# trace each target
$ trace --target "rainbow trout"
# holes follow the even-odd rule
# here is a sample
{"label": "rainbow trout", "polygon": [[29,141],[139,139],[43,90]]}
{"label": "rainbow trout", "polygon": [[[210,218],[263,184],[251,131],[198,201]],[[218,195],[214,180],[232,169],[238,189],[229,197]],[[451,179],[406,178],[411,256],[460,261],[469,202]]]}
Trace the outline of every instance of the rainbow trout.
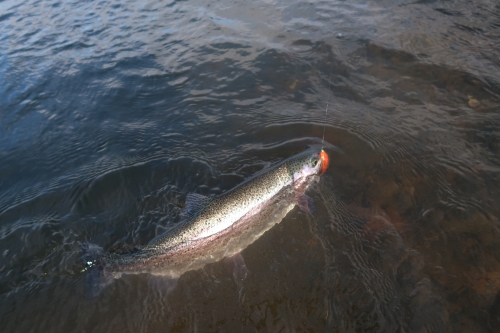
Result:
{"label": "rainbow trout", "polygon": [[234,188],[218,196],[208,197],[193,193],[187,194],[185,207],[182,214],[184,218],[175,228],[155,238],[148,244],[131,253],[123,254],[105,254],[101,247],[88,243],[84,244],[84,260],[88,270],[87,281],[93,295],[115,279],[124,274],[149,273],[157,275],[164,275],[176,278],[186,271],[202,268],[205,264],[218,261],[224,258],[235,256],[282,219],[296,204],[308,213],[313,210],[312,200],[305,195],[305,191],[314,180],[327,169],[329,162],[328,156],[323,150],[309,149],[261,171]]}

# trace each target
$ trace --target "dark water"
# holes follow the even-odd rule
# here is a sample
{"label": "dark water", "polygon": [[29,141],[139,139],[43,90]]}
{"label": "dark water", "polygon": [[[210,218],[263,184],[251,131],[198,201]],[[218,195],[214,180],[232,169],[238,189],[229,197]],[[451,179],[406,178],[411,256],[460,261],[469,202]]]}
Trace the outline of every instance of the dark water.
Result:
{"label": "dark water", "polygon": [[[500,5],[496,0],[454,1],[174,1],[170,2],[104,1],[13,1],[0,1],[0,321],[3,332],[488,332],[500,331]],[[237,283],[221,261],[184,274],[176,284],[145,274],[127,276],[115,282],[96,299],[85,299],[85,277],[80,248],[82,241],[97,243],[109,252],[143,244],[176,225],[187,193],[221,194],[262,168],[313,145],[320,145],[323,129],[332,164],[320,183],[309,192],[319,211],[312,217],[296,209],[242,253],[249,270],[247,279]]]}

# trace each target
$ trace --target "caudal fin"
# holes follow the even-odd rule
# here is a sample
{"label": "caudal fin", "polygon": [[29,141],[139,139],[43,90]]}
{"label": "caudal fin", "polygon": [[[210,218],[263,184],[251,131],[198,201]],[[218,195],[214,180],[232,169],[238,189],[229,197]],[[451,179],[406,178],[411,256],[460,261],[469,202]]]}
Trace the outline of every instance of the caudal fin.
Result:
{"label": "caudal fin", "polygon": [[97,297],[100,293],[113,279],[107,274],[106,274],[104,257],[105,255],[104,249],[95,244],[86,242],[82,244],[82,259],[86,267],[86,272],[87,270],[85,291],[87,298],[92,299]]}

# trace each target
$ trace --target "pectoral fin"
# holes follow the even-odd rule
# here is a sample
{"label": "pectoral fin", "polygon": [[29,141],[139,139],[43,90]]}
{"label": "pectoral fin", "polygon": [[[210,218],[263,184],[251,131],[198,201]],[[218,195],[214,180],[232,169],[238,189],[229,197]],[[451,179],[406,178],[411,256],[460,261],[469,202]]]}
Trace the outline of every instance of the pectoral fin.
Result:
{"label": "pectoral fin", "polygon": [[228,257],[224,259],[224,263],[226,266],[229,272],[232,273],[233,277],[236,281],[240,281],[245,279],[248,273],[248,270],[246,266],[243,258],[241,254],[239,253],[238,253],[230,257]]}
{"label": "pectoral fin", "polygon": [[312,199],[303,193],[302,195],[297,196],[297,205],[304,211],[309,214],[314,214],[318,211],[317,210]]}

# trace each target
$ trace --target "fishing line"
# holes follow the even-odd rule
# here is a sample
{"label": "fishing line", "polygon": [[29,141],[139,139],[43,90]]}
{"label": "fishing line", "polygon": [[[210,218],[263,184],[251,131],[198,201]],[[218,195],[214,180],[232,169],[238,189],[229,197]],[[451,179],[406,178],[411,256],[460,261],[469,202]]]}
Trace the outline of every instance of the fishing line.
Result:
{"label": "fishing line", "polygon": [[[326,123],[327,117],[328,107],[329,105],[330,95],[329,93],[328,96],[325,112],[325,119],[323,128],[322,145],[322,151],[324,147],[324,141],[326,126],[325,121]],[[328,92],[330,93],[330,88],[331,76],[331,72],[328,81]]]}

